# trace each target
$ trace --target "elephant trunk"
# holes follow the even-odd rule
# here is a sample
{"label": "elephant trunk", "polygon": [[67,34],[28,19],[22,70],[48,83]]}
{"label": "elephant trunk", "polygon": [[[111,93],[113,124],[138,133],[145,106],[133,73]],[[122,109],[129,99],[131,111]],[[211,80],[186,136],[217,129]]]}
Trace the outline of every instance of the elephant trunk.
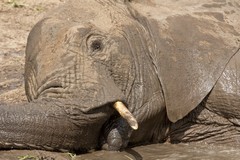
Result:
{"label": "elephant trunk", "polygon": [[[26,104],[19,106],[16,105],[12,106],[8,106],[0,105],[0,148],[5,149],[17,148],[20,149],[42,149],[46,150],[67,151],[72,150],[72,151],[84,149],[95,148],[98,140],[98,136],[97,135],[101,128],[97,123],[88,125],[82,121],[90,121],[90,117],[83,119],[87,116],[79,115],[77,116],[82,117],[81,123],[74,122],[74,118],[70,118],[65,108],[61,106],[57,103],[45,102],[37,103],[39,102],[31,102],[33,103]],[[72,115],[75,115],[74,111],[72,111]],[[92,133],[93,129],[97,133]]]}

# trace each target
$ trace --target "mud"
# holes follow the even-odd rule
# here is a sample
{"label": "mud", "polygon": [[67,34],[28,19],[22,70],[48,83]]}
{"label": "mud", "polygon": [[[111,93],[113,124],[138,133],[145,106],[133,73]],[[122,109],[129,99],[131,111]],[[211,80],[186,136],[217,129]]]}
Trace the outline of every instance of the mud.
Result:
{"label": "mud", "polygon": [[240,154],[240,149],[233,148],[229,147],[205,145],[201,144],[196,145],[192,144],[191,145],[183,144],[176,144],[178,145],[170,144],[155,144],[151,145],[143,146],[125,150],[127,151],[121,152],[98,151],[91,153],[84,154],[80,155],[76,155],[71,153],[60,153],[43,151],[35,150],[30,151],[28,150],[22,150],[0,151],[0,159],[7,160],[146,160],[144,159],[151,160],[158,160],[162,159],[169,160],[184,160],[188,159],[201,160],[216,160],[223,159],[234,160],[239,158]]}

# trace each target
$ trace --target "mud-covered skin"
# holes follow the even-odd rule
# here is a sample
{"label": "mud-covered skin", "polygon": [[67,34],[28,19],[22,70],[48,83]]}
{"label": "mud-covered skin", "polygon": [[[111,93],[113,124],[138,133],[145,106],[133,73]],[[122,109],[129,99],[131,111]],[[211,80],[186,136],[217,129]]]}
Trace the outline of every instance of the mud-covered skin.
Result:
{"label": "mud-covered skin", "polygon": [[[233,0],[230,7],[234,12],[228,13],[228,8],[223,8],[230,3],[215,2],[221,4],[221,12],[217,4],[209,13],[209,5],[205,1],[200,3],[186,1],[185,6],[178,6],[178,2],[172,1],[165,3],[161,1],[128,1],[98,0],[94,1],[84,0],[71,0],[63,6],[53,11],[34,27],[29,36],[26,52],[25,79],[26,94],[30,103],[14,106],[0,105],[0,148],[25,148],[66,151],[66,150],[77,151],[102,148],[109,150],[121,150],[128,146],[169,141],[173,143],[197,141],[201,142],[218,143],[221,138],[221,143],[239,145],[237,141],[228,141],[230,135],[238,136],[238,110],[239,98],[238,73],[240,38],[239,22],[232,19],[231,13],[239,16],[239,4]],[[139,124],[139,130],[133,131],[123,118],[119,116],[112,106],[117,100],[125,103],[130,111],[136,118]],[[218,134],[225,129],[226,135]]]}
{"label": "mud-covered skin", "polygon": [[[171,125],[171,131],[169,135],[169,139],[172,143],[187,142],[202,142],[212,144],[222,144],[228,145],[239,146],[240,135],[239,120],[239,109],[240,104],[239,100],[240,92],[240,76],[239,72],[240,62],[240,50],[230,61],[226,67],[223,73],[210,93],[201,104],[184,118],[178,122]],[[230,81],[229,79],[234,80]]]}

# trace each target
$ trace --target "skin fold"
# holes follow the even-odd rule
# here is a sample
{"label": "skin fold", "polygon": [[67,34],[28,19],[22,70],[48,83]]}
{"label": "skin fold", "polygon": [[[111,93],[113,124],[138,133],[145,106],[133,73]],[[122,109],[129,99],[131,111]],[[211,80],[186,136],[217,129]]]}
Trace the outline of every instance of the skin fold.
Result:
{"label": "skin fold", "polygon": [[[0,104],[0,148],[39,149],[59,151],[87,151],[91,149],[120,150],[130,146],[152,143],[180,143],[197,142],[223,144],[239,146],[240,80],[239,68],[240,64],[240,35],[239,22],[233,20],[232,15],[220,12],[220,8],[215,7],[210,13],[207,1],[198,2],[186,0],[185,5],[181,7],[180,2],[170,1],[165,3],[161,0],[150,1],[100,0],[93,1],[85,0],[72,0],[51,12],[43,19],[35,25],[29,35],[26,51],[25,78],[25,85],[26,93],[29,103],[9,106],[9,105]],[[118,100],[124,103],[137,121],[139,127],[134,131],[113,107]],[[238,3],[233,0],[231,8],[237,10],[231,14],[239,16]],[[228,4],[224,4],[221,9],[227,11]]]}

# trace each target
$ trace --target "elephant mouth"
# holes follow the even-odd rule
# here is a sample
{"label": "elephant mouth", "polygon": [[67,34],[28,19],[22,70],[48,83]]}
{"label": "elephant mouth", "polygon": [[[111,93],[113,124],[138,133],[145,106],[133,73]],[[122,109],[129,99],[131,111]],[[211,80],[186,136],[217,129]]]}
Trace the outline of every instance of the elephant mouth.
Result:
{"label": "elephant mouth", "polygon": [[[109,117],[102,121],[99,119],[96,121],[92,121],[90,125],[88,123],[88,129],[86,128],[82,130],[86,130],[89,134],[90,133],[89,137],[87,135],[86,139],[89,138],[90,137],[94,137],[92,141],[88,144],[84,145],[83,143],[80,148],[76,150],[80,152],[80,153],[84,153],[89,151],[90,150],[97,150],[102,149],[102,145],[106,141],[102,138],[106,137],[109,132],[112,128],[112,126],[119,125],[117,122],[119,118],[125,119],[128,124],[133,130],[137,130],[138,128],[138,123],[136,119],[126,106],[125,106],[123,102],[119,101],[114,101],[116,102],[105,103],[107,104],[103,105],[97,109],[91,110],[84,113],[88,115],[88,118],[91,114],[94,117],[103,116],[105,116],[100,113],[105,112],[109,113],[109,109],[110,107],[112,111],[116,111],[109,116]],[[94,130],[99,134],[94,134],[94,132],[90,132],[88,131],[90,130]]]}
{"label": "elephant mouth", "polygon": [[121,119],[125,119],[125,120],[129,126],[130,127],[134,130],[137,130],[138,128],[138,123],[136,119],[126,106],[125,106],[123,102],[119,101],[118,101],[111,103],[109,106],[115,110],[115,114],[112,114],[105,122],[102,126],[101,133],[99,136],[99,140],[97,149],[105,149],[103,150],[107,149],[103,147],[107,142],[109,140],[107,140],[108,135],[111,131],[113,129],[117,126],[119,126],[123,127],[121,123],[117,122]]}

